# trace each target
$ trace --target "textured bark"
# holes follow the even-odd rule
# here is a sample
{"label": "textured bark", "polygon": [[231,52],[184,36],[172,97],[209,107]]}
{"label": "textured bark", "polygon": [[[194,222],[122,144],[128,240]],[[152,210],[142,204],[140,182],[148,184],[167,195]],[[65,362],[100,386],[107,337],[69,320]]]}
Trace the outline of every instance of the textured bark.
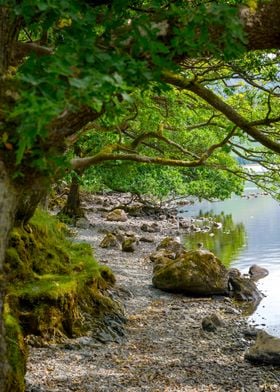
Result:
{"label": "textured bark", "polygon": [[9,177],[2,162],[0,161],[0,237],[0,392],[4,392],[10,389],[6,383],[9,378],[10,370],[7,357],[4,322],[3,317],[3,311],[5,295],[5,280],[3,274],[3,266],[5,257],[5,253],[8,241],[9,232],[13,226],[14,220],[14,213],[17,199],[16,192],[9,179]]}
{"label": "textured bark", "polygon": [[80,193],[79,189],[80,189],[79,179],[77,175],[73,175],[71,184],[67,199],[67,201],[61,212],[61,214],[67,215],[71,218],[85,217],[81,207],[80,197]]}
{"label": "textured bark", "polygon": [[4,7],[0,7],[0,78],[2,74],[3,75],[8,68],[13,62],[15,44],[18,37],[19,32],[21,24],[21,18],[17,18],[11,13],[9,8]]}
{"label": "textured bark", "polygon": [[240,12],[240,17],[243,23],[247,39],[247,50],[257,50],[280,49],[280,0],[273,0],[264,2],[259,1],[257,10],[251,10],[246,7],[241,7]]}
{"label": "textured bark", "polygon": [[26,185],[21,188],[16,210],[15,214],[16,220],[24,224],[28,222],[32,217],[36,209],[42,200],[43,200],[47,197],[51,182],[49,178],[45,177],[41,177],[38,175],[37,179],[36,176],[26,177]]}

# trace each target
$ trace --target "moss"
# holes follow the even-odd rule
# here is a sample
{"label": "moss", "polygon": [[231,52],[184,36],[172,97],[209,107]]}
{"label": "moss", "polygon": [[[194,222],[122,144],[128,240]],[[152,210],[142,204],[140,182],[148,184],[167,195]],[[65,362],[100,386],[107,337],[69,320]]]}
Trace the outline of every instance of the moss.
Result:
{"label": "moss", "polygon": [[9,306],[6,304],[4,308],[4,320],[6,332],[6,338],[8,354],[9,364],[10,362],[11,372],[7,383],[8,387],[8,391],[15,392],[23,392],[25,389],[24,375],[26,370],[27,350],[26,346],[24,342],[22,331],[18,321],[16,317],[12,316],[10,312]]}
{"label": "moss", "polygon": [[94,258],[89,244],[72,242],[65,234],[69,234],[65,225],[42,211],[38,211],[27,227],[17,227],[13,229],[10,240],[10,246],[7,251],[5,268],[9,287],[8,300],[23,329],[24,334],[32,334],[40,336],[51,341],[56,340],[58,337],[80,335],[86,331],[83,325],[84,314],[86,314],[87,320],[91,320],[91,327],[93,328],[97,318],[102,316],[105,312],[116,311],[117,304],[107,295],[106,290],[115,283],[115,278],[111,270],[106,266],[101,266]]}

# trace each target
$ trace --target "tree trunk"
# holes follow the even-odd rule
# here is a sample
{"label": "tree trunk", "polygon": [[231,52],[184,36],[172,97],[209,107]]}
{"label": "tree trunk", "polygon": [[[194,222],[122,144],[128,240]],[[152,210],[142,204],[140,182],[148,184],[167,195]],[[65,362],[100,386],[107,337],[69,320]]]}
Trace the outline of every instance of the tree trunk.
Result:
{"label": "tree trunk", "polygon": [[9,178],[9,176],[2,162],[0,160],[0,238],[0,392],[5,392],[9,390],[8,380],[10,380],[10,372],[11,370],[8,362],[7,353],[7,348],[5,338],[5,331],[3,315],[5,295],[5,281],[3,273],[3,268],[5,257],[6,248],[8,243],[8,239],[11,228],[13,227],[17,200],[17,194]]}
{"label": "tree trunk", "polygon": [[63,208],[60,213],[61,214],[65,215],[71,218],[75,218],[84,217],[84,212],[82,211],[80,199],[80,186],[79,179],[76,173],[75,175],[72,175],[72,180],[70,188],[65,206]]}
{"label": "tree trunk", "polygon": [[16,213],[16,221],[22,224],[26,224],[30,220],[34,214],[36,209],[42,200],[43,200],[47,197],[50,186],[50,180],[46,177],[40,177],[36,178],[27,178],[26,181],[27,185],[21,188],[21,190],[18,202]]}

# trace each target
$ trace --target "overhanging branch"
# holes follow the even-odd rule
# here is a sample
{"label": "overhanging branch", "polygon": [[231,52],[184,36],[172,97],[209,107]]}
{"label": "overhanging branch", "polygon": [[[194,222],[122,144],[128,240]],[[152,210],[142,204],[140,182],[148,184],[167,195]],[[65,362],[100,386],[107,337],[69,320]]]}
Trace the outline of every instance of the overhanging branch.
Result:
{"label": "overhanging branch", "polygon": [[255,127],[252,123],[247,120],[241,115],[231,106],[226,103],[222,99],[207,88],[193,80],[185,78],[181,75],[175,74],[168,72],[163,75],[163,80],[181,89],[185,89],[192,92],[201,98],[205,101],[211,106],[217,110],[222,113],[232,122],[247,134],[251,136],[255,140],[275,152],[280,153],[280,143],[276,142],[265,135]]}

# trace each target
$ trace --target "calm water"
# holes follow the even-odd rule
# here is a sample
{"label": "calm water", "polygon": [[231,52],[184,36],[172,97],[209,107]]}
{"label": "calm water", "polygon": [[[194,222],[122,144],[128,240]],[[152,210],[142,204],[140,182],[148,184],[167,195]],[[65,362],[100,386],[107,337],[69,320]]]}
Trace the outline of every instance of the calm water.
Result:
{"label": "calm water", "polygon": [[248,272],[249,267],[254,263],[269,269],[269,275],[258,282],[258,287],[266,296],[260,303],[255,311],[249,318],[250,323],[254,324],[272,334],[280,337],[280,232],[280,205],[269,196],[259,195],[255,197],[249,193],[257,192],[256,188],[247,187],[245,193],[249,198],[234,197],[229,200],[221,202],[208,202],[196,203],[191,206],[187,206],[183,216],[201,217],[201,227],[205,225],[212,226],[202,218],[208,215],[213,216],[215,221],[224,223],[222,229],[212,229],[212,236],[207,233],[197,233],[191,236],[185,236],[186,246],[190,248],[195,248],[198,242],[203,242],[205,248],[214,252],[227,266],[236,267],[244,273]]}

